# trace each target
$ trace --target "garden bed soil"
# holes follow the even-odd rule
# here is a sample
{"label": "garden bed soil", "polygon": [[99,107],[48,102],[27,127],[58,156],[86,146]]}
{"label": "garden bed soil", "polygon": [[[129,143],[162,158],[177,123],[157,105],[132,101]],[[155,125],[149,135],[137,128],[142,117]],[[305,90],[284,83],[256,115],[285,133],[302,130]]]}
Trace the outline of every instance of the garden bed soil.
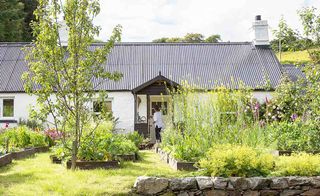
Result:
{"label": "garden bed soil", "polygon": [[[270,152],[275,156],[291,156],[292,153],[294,153],[294,151],[286,150],[275,150]],[[319,154],[320,152],[320,151],[308,151],[305,153],[315,154]]]}
{"label": "garden bed soil", "polygon": [[62,160],[58,158],[58,157],[54,155],[50,155],[51,162],[55,164],[61,164],[62,162]]}
{"label": "garden bed soil", "polygon": [[0,156],[0,167],[3,166],[10,164],[12,161],[12,155],[13,154],[10,153]]}
{"label": "garden bed soil", "polygon": [[[82,161],[78,160],[76,163],[76,168],[84,170],[88,170],[95,169],[99,168],[106,169],[118,168],[119,166],[119,162],[117,161]],[[68,170],[69,169],[71,168],[71,161],[67,161],[66,165]]]}
{"label": "garden bed soil", "polygon": [[195,162],[189,162],[179,161],[174,158],[160,148],[156,148],[156,152],[160,155],[160,159],[166,163],[172,168],[175,170],[179,170],[194,171],[198,170],[199,169],[194,166],[195,164]]}

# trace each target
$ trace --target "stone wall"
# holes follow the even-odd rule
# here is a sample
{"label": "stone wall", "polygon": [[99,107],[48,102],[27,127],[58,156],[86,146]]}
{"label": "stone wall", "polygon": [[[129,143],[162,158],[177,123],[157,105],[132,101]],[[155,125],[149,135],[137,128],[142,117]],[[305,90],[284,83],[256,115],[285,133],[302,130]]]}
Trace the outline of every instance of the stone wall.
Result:
{"label": "stone wall", "polygon": [[233,177],[228,178],[214,177],[198,177],[176,178],[170,179],[166,178],[148,177],[138,177],[132,190],[132,195],[178,195],[182,196],[197,195],[220,196],[274,196],[291,196],[295,195],[314,196],[320,196],[320,176],[314,177],[272,177],[268,178],[258,177],[249,178]]}

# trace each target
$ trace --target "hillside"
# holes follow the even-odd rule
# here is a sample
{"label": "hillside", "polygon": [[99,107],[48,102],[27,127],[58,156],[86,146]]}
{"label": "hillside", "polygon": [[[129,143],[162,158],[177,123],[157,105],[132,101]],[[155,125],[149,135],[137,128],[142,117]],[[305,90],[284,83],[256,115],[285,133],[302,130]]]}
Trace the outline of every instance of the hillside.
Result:
{"label": "hillside", "polygon": [[[281,55],[281,63],[284,64],[299,64],[297,65],[305,64],[310,62],[310,59],[307,51],[305,49],[304,51],[288,52],[283,52]],[[279,54],[280,53],[276,53],[277,56],[280,61]]]}

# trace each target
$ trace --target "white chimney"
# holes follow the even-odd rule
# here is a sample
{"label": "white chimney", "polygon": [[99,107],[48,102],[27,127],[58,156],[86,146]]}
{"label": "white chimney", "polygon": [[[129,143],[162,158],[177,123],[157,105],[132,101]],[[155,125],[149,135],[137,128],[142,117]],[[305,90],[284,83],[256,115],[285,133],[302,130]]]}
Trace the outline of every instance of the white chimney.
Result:
{"label": "white chimney", "polygon": [[268,27],[268,23],[267,20],[261,20],[261,15],[257,15],[255,18],[255,20],[253,23],[253,27],[252,25],[253,31],[253,44],[257,46],[265,46],[270,44],[269,41]]}
{"label": "white chimney", "polygon": [[63,20],[58,22],[60,27],[59,26],[58,34],[59,32],[60,41],[62,46],[67,46],[68,44],[68,28],[65,21]]}

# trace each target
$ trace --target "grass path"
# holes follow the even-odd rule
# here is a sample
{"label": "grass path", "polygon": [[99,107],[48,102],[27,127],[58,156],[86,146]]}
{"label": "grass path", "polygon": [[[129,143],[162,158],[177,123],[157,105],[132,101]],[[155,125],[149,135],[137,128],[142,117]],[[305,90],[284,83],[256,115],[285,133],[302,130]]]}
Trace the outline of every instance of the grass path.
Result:
{"label": "grass path", "polygon": [[175,177],[188,175],[188,172],[176,171],[173,170],[165,164],[161,162],[158,155],[150,151],[141,151],[142,160],[138,162],[125,162],[120,169],[105,170],[101,169],[84,171],[78,170],[74,172],[68,170],[62,165],[50,163],[49,153],[37,154],[35,157],[18,161],[13,161],[13,163],[5,167],[0,168],[0,195],[127,195],[138,176],[158,176]]}

